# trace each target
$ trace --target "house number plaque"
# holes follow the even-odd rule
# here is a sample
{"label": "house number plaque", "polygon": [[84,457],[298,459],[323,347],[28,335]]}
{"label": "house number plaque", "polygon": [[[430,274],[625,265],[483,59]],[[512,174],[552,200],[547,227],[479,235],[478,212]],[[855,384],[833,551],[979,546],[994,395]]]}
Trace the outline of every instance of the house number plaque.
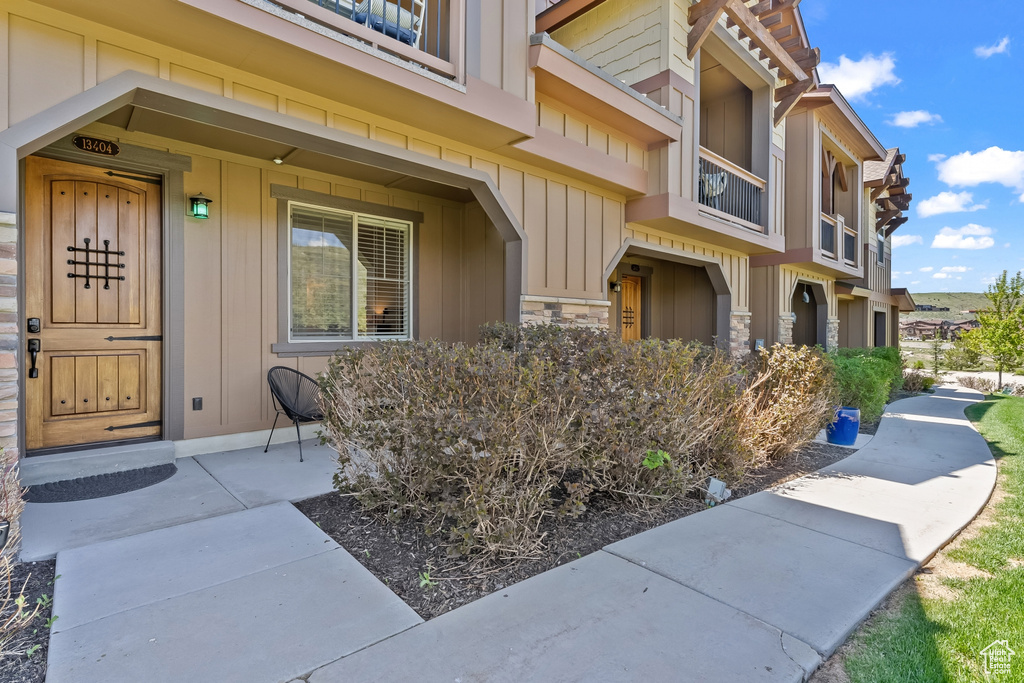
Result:
{"label": "house number plaque", "polygon": [[107,156],[117,156],[120,150],[117,144],[106,140],[83,136],[75,136],[72,141],[75,147],[84,151]]}

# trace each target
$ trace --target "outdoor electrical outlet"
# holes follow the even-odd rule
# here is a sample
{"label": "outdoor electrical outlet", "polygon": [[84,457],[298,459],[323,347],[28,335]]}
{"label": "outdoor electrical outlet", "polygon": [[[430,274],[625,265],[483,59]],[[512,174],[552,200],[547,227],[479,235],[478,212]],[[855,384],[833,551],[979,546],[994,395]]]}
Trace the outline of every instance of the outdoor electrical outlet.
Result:
{"label": "outdoor electrical outlet", "polygon": [[203,401],[202,397],[196,397],[192,399],[192,409],[195,411],[201,411],[203,408]]}

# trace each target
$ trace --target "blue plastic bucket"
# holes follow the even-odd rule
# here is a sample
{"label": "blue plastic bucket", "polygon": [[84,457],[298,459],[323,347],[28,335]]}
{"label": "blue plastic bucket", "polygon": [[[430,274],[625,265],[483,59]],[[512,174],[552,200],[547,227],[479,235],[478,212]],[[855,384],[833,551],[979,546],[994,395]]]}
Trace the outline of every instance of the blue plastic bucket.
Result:
{"label": "blue plastic bucket", "polygon": [[844,446],[854,446],[859,432],[860,416],[860,409],[846,407],[841,407],[836,410],[836,416],[833,422],[826,427],[827,443]]}

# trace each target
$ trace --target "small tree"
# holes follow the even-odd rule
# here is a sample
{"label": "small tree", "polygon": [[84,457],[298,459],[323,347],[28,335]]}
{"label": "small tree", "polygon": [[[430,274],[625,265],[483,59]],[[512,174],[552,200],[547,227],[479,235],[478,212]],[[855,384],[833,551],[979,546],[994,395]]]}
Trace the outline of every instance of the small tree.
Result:
{"label": "small tree", "polygon": [[944,353],[944,363],[950,370],[959,371],[978,367],[982,362],[982,351],[976,334],[974,330],[964,332],[953,342],[952,347]]}
{"label": "small tree", "polygon": [[999,373],[997,390],[1003,389],[1002,377],[1004,370],[1010,370],[1018,366],[1024,358],[1024,278],[1019,271],[1012,279],[1004,269],[1000,277],[985,292],[990,304],[986,309],[978,313],[978,320],[981,326],[976,332],[978,341],[983,349],[993,360]]}
{"label": "small tree", "polygon": [[937,381],[941,372],[943,365],[943,340],[939,331],[936,330],[931,342],[931,355],[932,375]]}

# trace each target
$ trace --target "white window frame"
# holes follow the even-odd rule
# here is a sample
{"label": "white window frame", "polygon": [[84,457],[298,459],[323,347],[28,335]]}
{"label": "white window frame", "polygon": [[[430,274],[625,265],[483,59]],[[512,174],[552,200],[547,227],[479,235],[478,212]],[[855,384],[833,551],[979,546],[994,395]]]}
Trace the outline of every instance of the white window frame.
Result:
{"label": "white window frame", "polygon": [[[289,344],[322,344],[326,342],[369,343],[384,341],[400,341],[413,339],[414,284],[413,231],[415,226],[412,221],[385,216],[376,215],[371,212],[338,209],[313,203],[291,200],[287,200],[287,207],[287,317],[286,326]],[[352,260],[350,290],[351,299],[350,314],[350,332],[348,336],[293,337],[292,253],[292,209],[297,206],[332,214],[352,216]],[[406,232],[405,258],[406,266],[406,305],[404,311],[404,326],[406,331],[405,335],[360,335],[358,328],[359,292],[357,277],[359,217],[366,217],[404,224]]]}

